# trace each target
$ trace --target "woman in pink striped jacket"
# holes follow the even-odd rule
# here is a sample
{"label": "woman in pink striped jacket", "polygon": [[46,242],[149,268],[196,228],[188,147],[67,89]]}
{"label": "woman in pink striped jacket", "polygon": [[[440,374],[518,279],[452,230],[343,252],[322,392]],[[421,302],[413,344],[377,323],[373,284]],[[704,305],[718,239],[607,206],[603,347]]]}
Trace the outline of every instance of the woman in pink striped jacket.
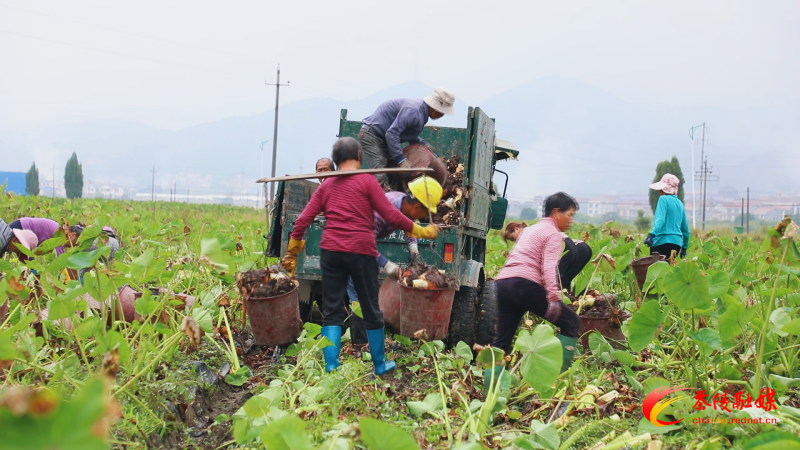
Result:
{"label": "woman in pink striped jacket", "polygon": [[[548,197],[545,201],[545,218],[538,223],[523,230],[497,279],[498,319],[494,346],[509,352],[520,321],[526,312],[531,312],[546,319],[560,329],[559,337],[563,348],[563,358],[562,371],[566,370],[571,364],[577,341],[580,324],[580,320],[576,313],[564,305],[561,299],[561,289],[559,273],[559,263],[565,248],[565,232],[571,227],[575,213],[579,208],[577,201],[571,196],[561,191]],[[578,258],[577,263],[582,267],[570,267],[568,271],[577,274],[589,260],[585,258]]]}

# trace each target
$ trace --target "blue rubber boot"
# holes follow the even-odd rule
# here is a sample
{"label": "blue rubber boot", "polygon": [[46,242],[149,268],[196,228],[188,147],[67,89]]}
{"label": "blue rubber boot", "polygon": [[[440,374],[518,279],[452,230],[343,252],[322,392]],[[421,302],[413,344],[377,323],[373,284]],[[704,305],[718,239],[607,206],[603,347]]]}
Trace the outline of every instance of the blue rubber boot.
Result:
{"label": "blue rubber boot", "polygon": [[329,339],[333,344],[322,348],[325,361],[325,370],[329,373],[339,367],[339,355],[341,346],[342,326],[324,326],[321,331],[321,335]]}
{"label": "blue rubber boot", "polygon": [[374,373],[377,375],[382,375],[387,372],[393,370],[396,366],[395,361],[385,361],[384,327],[378,329],[370,330],[366,330],[371,355],[374,366]]}

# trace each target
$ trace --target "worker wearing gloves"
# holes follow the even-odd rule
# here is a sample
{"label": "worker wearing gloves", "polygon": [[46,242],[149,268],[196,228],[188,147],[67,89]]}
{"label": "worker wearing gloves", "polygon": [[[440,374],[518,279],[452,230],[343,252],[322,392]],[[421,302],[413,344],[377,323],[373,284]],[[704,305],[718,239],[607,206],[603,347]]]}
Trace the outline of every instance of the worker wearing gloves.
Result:
{"label": "worker wearing gloves", "polygon": [[[436,211],[442,195],[443,190],[440,184],[433,178],[426,176],[421,176],[408,183],[408,194],[392,191],[385,194],[390,203],[405,216],[413,221],[421,219]],[[352,345],[364,345],[366,342],[363,322],[361,318],[354,314],[349,317],[351,332]],[[376,212],[374,216],[375,232],[375,239],[381,239],[387,237],[397,229]],[[399,278],[402,269],[379,252],[377,261],[380,268],[390,277]],[[415,260],[419,255],[417,239],[406,233],[406,240],[408,245],[410,260]],[[347,291],[350,302],[358,302],[359,298],[353,284],[352,278],[348,282]]]}
{"label": "worker wearing gloves", "polygon": [[496,336],[493,346],[509,352],[520,321],[525,313],[529,311],[545,319],[560,328],[559,339],[562,343],[563,353],[562,372],[568,369],[572,362],[578,337],[580,319],[576,313],[564,305],[561,297],[559,281],[559,261],[564,248],[564,234],[571,226],[575,213],[579,207],[577,201],[567,193],[559,192],[548,197],[545,201],[545,218],[535,225],[527,227],[518,239],[505,264],[497,276],[497,291],[498,313]]}
{"label": "worker wearing gloves", "polygon": [[[328,338],[332,344],[323,349],[326,371],[330,372],[339,366],[339,355],[343,322],[345,318],[346,291],[348,279],[352,277],[355,289],[360,300],[375,373],[381,375],[395,367],[395,362],[385,360],[384,329],[383,315],[378,306],[378,267],[374,262],[378,254],[375,236],[374,211],[394,226],[418,238],[435,238],[440,230],[432,224],[425,227],[415,224],[396,209],[387,199],[374,177],[364,174],[349,176],[337,177],[326,181],[319,186],[295,223],[285,255],[281,262],[288,273],[293,274],[296,267],[298,257],[304,246],[303,237],[308,227],[319,213],[324,212],[326,220],[320,245],[321,252],[320,265],[322,276],[322,288],[325,293],[322,335]],[[359,169],[361,162],[361,147],[358,141],[352,138],[340,138],[333,146],[332,159],[340,171]]]}
{"label": "worker wearing gloves", "polygon": [[667,173],[663,175],[660,181],[649,186],[652,189],[659,191],[659,197],[654,215],[653,227],[643,243],[650,247],[650,254],[656,253],[670,257],[673,251],[682,258],[686,256],[686,252],[688,248],[690,239],[690,232],[684,206],[680,199],[676,196],[680,181],[675,175]]}
{"label": "worker wearing gloves", "polygon": [[[372,115],[364,119],[358,137],[363,149],[365,159],[369,168],[376,169],[390,167],[410,168],[411,164],[406,159],[403,153],[401,144],[406,142],[410,144],[426,144],[419,136],[429,118],[435,120],[440,118],[444,115],[454,115],[454,96],[452,92],[443,88],[436,88],[432,94],[421,99],[410,99],[406,98],[389,100],[379,105]],[[379,174],[376,177],[381,186],[388,187],[388,179],[386,174]]]}

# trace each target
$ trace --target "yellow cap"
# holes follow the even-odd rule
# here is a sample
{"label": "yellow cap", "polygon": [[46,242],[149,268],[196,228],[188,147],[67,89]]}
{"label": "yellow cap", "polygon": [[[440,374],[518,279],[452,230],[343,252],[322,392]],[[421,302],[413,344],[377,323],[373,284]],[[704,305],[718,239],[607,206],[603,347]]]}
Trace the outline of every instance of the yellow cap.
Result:
{"label": "yellow cap", "polygon": [[407,185],[411,196],[419,201],[433,213],[437,212],[437,207],[441,199],[443,190],[440,184],[433,178],[423,175],[413,180]]}

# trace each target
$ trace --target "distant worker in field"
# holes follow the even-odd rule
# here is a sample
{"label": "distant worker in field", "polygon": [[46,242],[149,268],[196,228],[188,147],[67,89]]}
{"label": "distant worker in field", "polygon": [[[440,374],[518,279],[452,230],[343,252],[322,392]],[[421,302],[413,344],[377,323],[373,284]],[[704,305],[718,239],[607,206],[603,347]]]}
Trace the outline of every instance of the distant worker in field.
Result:
{"label": "distant worker in field", "polygon": [[[374,260],[378,254],[375,236],[374,211],[394,226],[418,238],[435,238],[439,232],[438,226],[431,224],[425,227],[414,223],[394,207],[387,199],[374,177],[366,174],[335,177],[322,183],[314,192],[310,200],[296,221],[284,256],[281,263],[290,275],[294,274],[298,258],[305,244],[303,238],[307,229],[318,214],[324,212],[326,220],[320,244],[320,262],[322,288],[324,293],[324,316],[322,334],[333,344],[323,348],[326,373],[338,368],[343,322],[346,316],[345,306],[348,280],[352,278],[361,306],[375,374],[381,375],[395,368],[395,362],[385,360],[384,323],[378,303],[378,267]],[[360,143],[352,138],[341,138],[334,144],[331,158],[340,171],[360,169],[362,153]]]}
{"label": "distant worker in field", "polygon": [[[429,118],[435,120],[447,115],[454,115],[454,95],[450,90],[443,88],[436,88],[432,94],[421,99],[411,98],[392,99],[380,104],[373,114],[362,121],[362,125],[358,138],[362,146],[364,158],[369,168],[378,169],[389,167],[408,168],[412,167],[402,151],[402,143],[417,144],[427,144],[419,136]],[[389,184],[387,174],[379,174],[375,175],[380,185],[386,190]]]}
{"label": "distant worker in field", "polygon": [[33,231],[16,228],[12,228],[0,218],[0,259],[4,256],[7,251],[17,256],[23,262],[28,259],[19,248],[21,246],[31,251],[37,247],[39,242],[37,236]]}
{"label": "distant worker in field", "polygon": [[[319,173],[330,172],[335,171],[335,167],[333,161],[328,158],[320,158],[316,163],[315,169],[315,173]],[[321,184],[326,178],[319,178]]]}
{"label": "distant worker in field", "polygon": [[682,258],[686,256],[686,252],[688,248],[690,239],[690,231],[686,217],[684,205],[676,195],[680,182],[677,176],[667,173],[662,176],[660,181],[649,186],[653,190],[659,191],[659,197],[654,215],[653,227],[643,243],[650,247],[650,254],[657,253],[670,258],[673,251]]}
{"label": "distant worker in field", "polygon": [[[52,238],[60,228],[58,222],[46,218],[30,217],[23,217],[8,224],[7,227],[12,230],[24,230],[31,231],[35,236],[38,244],[33,246],[34,248],[46,240]],[[8,249],[18,255],[19,259],[24,262],[29,258],[18,250]],[[58,246],[55,250],[57,256],[63,254],[64,250],[64,246]]]}
{"label": "distant worker in field", "polygon": [[561,333],[558,337],[562,344],[562,372],[568,370],[574,356],[580,325],[580,319],[576,313],[565,305],[561,298],[561,287],[559,283],[559,268],[561,256],[565,248],[564,233],[571,227],[574,216],[579,207],[578,202],[571,196],[561,191],[548,197],[545,201],[545,218],[534,225],[525,228],[519,237],[504,266],[497,276],[497,319],[496,336],[493,346],[509,353],[520,322],[526,312],[532,312],[559,327]]}
{"label": "distant worker in field", "polygon": [[[572,293],[572,283],[574,279],[582,270],[592,257],[592,249],[588,244],[581,240],[574,240],[564,234],[564,251],[559,262],[559,277],[562,289],[566,289]],[[507,242],[517,242],[523,231],[528,226],[523,222],[510,222],[506,227],[502,234],[503,239]]]}

